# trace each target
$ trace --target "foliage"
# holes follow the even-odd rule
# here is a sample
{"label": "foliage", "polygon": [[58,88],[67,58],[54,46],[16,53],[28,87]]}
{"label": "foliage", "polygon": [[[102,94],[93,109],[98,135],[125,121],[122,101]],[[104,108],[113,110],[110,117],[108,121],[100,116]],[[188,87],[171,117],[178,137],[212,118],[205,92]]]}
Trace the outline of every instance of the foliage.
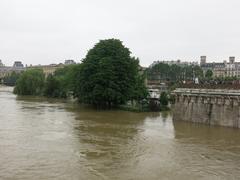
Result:
{"label": "foliage", "polygon": [[44,94],[44,95],[48,97],[59,98],[67,98],[71,92],[73,92],[74,87],[75,79],[76,68],[81,65],[68,65],[70,66],[66,66],[63,68],[57,69],[53,75],[51,73],[47,78],[45,83]]}
{"label": "foliage", "polygon": [[130,56],[130,52],[128,48],[124,47],[121,41],[116,39],[110,39],[106,40],[102,40],[93,47],[88,53],[85,59],[83,60],[82,65],[78,72],[76,77],[77,77],[75,89],[75,95],[78,97],[79,101],[85,103],[103,107],[109,107],[118,105],[123,104],[129,100],[142,98],[146,95],[146,91],[145,87],[143,83],[143,77],[139,73],[139,60]]}
{"label": "foliage", "polygon": [[168,104],[168,100],[169,102],[168,98],[168,94],[166,92],[162,92],[160,96],[160,104],[163,106],[167,106]]}
{"label": "foliage", "polygon": [[148,96],[148,92],[145,86],[145,73],[140,71],[139,61],[137,58],[131,57],[129,49],[124,46],[120,40],[114,39],[110,39],[106,40],[103,40],[96,44],[88,53],[82,64],[65,66],[66,67],[56,70],[54,74],[51,74],[45,79],[43,72],[39,69],[29,70],[22,74],[17,82],[14,92],[20,95],[43,95],[49,97],[67,98],[70,94],[77,98],[81,103],[91,104],[102,107],[110,107],[124,104],[128,101],[132,101],[134,100],[139,103]]}
{"label": "foliage", "polygon": [[200,66],[190,65],[182,66],[174,64],[173,65],[169,65],[161,62],[162,63],[158,63],[152,67],[148,68],[147,75],[149,80],[158,80],[174,82],[179,82],[185,80],[192,80],[197,77],[200,78],[204,77],[203,76],[203,72]]}
{"label": "foliage", "polygon": [[60,87],[60,83],[54,75],[50,74],[47,78],[44,86],[44,96],[56,98],[54,97],[63,97],[64,95],[65,98],[65,94],[63,95],[62,91]]}
{"label": "foliage", "polygon": [[204,74],[203,76],[203,71],[201,67],[199,66],[195,66],[194,65],[193,70],[195,74],[195,77],[202,78],[203,78]]}
{"label": "foliage", "polygon": [[170,103],[173,104],[174,104],[176,100],[174,95],[170,95],[169,100]]}
{"label": "foliage", "polygon": [[14,86],[16,83],[16,82],[20,76],[20,73],[17,73],[13,71],[10,75],[5,76],[3,79],[3,83],[6,85],[10,86]]}
{"label": "foliage", "polygon": [[44,81],[45,77],[42,70],[38,69],[30,69],[32,70],[28,70],[22,73],[18,80],[17,79],[16,85],[14,89],[14,93],[15,93],[19,95],[41,95],[44,85]]}
{"label": "foliage", "polygon": [[206,72],[205,77],[209,79],[212,78],[213,74],[212,70],[208,69]]}
{"label": "foliage", "polygon": [[142,75],[138,74],[136,78],[136,80],[133,88],[133,92],[131,98],[132,101],[133,99],[139,101],[140,101],[146,98],[149,94],[147,89],[145,85],[145,81],[146,77],[145,71]]}
{"label": "foliage", "polygon": [[54,74],[49,74],[46,79],[44,75],[42,70],[38,69],[36,69],[28,70],[21,75],[19,80],[16,85],[14,92],[17,94],[22,95],[41,95],[49,97],[58,98],[67,98],[74,90],[76,78],[75,77],[77,72],[80,65],[70,65],[56,70]]}

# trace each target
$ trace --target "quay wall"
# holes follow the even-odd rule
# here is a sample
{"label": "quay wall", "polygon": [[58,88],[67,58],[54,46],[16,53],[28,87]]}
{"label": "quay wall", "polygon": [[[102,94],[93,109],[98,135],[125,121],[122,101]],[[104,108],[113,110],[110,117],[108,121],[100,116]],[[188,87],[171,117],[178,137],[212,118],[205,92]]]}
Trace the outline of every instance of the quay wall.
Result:
{"label": "quay wall", "polygon": [[177,90],[173,93],[175,96],[175,103],[173,106],[173,120],[187,121],[197,123],[201,123],[211,125],[223,126],[236,128],[240,128],[240,92],[234,91],[234,92],[223,90],[225,91],[206,91],[200,90],[202,91],[195,91]]}

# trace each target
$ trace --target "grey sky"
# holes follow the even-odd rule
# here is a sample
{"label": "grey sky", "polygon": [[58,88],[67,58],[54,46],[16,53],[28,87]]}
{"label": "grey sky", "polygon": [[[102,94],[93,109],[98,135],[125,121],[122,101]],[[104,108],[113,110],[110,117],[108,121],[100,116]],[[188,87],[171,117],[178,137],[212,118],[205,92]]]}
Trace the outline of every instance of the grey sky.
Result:
{"label": "grey sky", "polygon": [[117,0],[11,0],[0,0],[0,58],[7,65],[12,65],[13,61],[20,60],[25,64],[44,64],[57,63],[61,62],[65,59],[73,59],[77,61],[81,60],[86,54],[88,49],[92,48],[94,44],[101,39],[112,38],[118,38],[122,40],[127,47],[129,47],[134,56],[139,57],[141,65],[147,66],[155,60],[165,59],[168,60],[174,59],[191,60],[199,60],[199,55],[208,55],[208,60],[221,61],[228,58],[228,56],[235,56],[240,61],[240,0]]}

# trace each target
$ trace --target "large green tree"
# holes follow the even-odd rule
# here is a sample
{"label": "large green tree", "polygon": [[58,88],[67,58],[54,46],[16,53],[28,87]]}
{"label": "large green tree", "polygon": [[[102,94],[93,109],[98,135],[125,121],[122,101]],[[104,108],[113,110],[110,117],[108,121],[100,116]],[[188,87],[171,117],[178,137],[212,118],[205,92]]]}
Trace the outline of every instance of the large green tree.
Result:
{"label": "large green tree", "polygon": [[32,70],[28,70],[22,73],[18,80],[17,79],[16,85],[14,89],[14,93],[15,93],[19,95],[41,95],[43,91],[45,77],[43,71],[39,69],[30,69]]}
{"label": "large green tree", "polygon": [[81,67],[78,72],[77,77],[75,89],[75,94],[78,98],[80,102],[96,105],[98,106],[109,107],[125,103],[127,101],[137,97],[141,97],[145,96],[145,92],[143,82],[139,73],[139,60],[130,56],[131,53],[128,48],[125,47],[120,40],[114,39],[109,39],[107,40],[102,40],[98,43],[87,53],[86,58],[82,62]]}

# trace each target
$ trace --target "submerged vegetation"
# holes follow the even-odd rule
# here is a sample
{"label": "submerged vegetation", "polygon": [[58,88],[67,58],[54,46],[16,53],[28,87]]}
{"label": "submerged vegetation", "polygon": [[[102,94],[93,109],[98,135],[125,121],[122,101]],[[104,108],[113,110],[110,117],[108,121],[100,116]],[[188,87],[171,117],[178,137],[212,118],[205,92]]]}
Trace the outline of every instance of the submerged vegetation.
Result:
{"label": "submerged vegetation", "polygon": [[44,87],[45,77],[43,71],[40,69],[33,69],[22,73],[18,80],[17,79],[16,85],[14,89],[14,93],[15,93],[19,95],[41,95],[43,91]]}
{"label": "submerged vegetation", "polygon": [[70,66],[66,66],[63,68],[56,70],[54,74],[52,75],[53,74],[48,75],[45,81],[45,85],[43,93],[43,95],[47,97],[58,98],[66,98],[71,95],[73,95],[74,89],[74,88],[76,85],[76,75],[81,65],[68,65]]}

